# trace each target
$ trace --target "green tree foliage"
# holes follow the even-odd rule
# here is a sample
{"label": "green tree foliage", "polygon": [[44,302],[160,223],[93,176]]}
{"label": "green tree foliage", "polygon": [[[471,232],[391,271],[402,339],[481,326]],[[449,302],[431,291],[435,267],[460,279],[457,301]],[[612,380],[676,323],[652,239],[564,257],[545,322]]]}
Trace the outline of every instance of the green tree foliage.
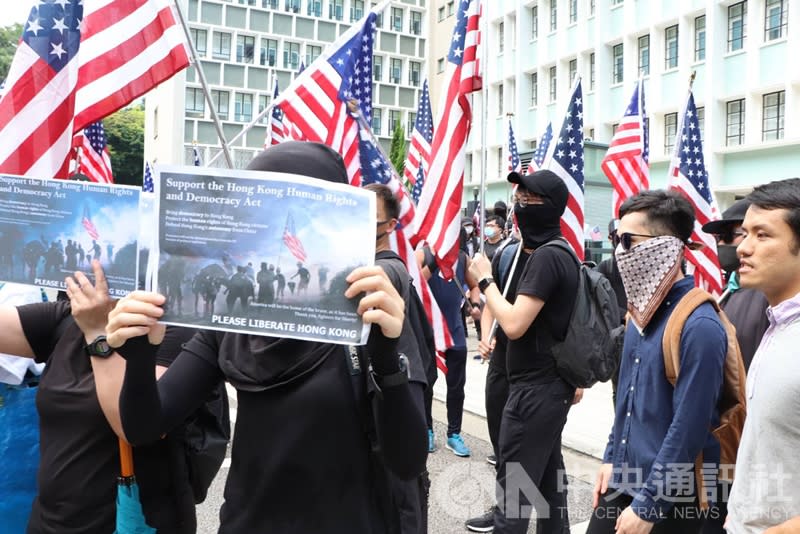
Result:
{"label": "green tree foliage", "polygon": [[103,119],[112,166],[115,183],[142,186],[144,163],[143,159],[144,147],[144,119],[145,113],[142,105],[122,109]]}
{"label": "green tree foliage", "polygon": [[389,157],[393,166],[397,171],[399,175],[402,175],[404,168],[404,164],[406,156],[406,147],[404,127],[398,120],[393,133],[390,149]]}
{"label": "green tree foliage", "polygon": [[18,42],[22,34],[23,26],[18,23],[12,25],[0,28],[0,80],[4,80],[7,76],[11,62],[16,51]]}

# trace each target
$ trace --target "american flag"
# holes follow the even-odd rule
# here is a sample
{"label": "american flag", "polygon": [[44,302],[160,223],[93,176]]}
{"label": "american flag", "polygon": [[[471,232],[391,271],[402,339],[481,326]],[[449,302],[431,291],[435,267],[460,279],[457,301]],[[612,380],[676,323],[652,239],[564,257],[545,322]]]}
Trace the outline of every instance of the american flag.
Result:
{"label": "american flag", "polygon": [[[278,144],[284,141],[284,132],[283,113],[277,105],[274,105],[270,115],[270,127],[268,131],[267,139],[265,142],[265,147]],[[279,93],[278,81],[276,78],[273,99],[273,103],[277,100]]]}
{"label": "american flag", "polygon": [[193,146],[193,165],[196,166],[201,166],[201,160],[198,148],[195,146]]}
{"label": "american flag", "polygon": [[518,150],[516,141],[511,121],[509,119],[509,132],[508,143],[509,157],[508,155],[509,164],[508,168],[509,172],[513,172],[522,173],[522,165]]}
{"label": "american flag", "polygon": [[84,210],[82,220],[82,224],[87,232],[91,239],[95,240],[99,239],[99,233],[97,229],[91,220],[89,213],[88,207],[84,207]]}
{"label": "american flag", "polygon": [[714,295],[719,296],[722,292],[722,280],[716,245],[713,236],[702,231],[701,227],[708,222],[718,219],[718,209],[709,186],[708,174],[705,167],[701,137],[697,121],[697,112],[693,96],[690,91],[684,113],[680,122],[669,174],[669,187],[682,193],[693,205],[695,213],[695,226],[691,237],[692,241],[701,243],[705,246],[697,251],[686,249],[686,258],[694,267],[695,285],[704,288]]}
{"label": "american flag", "polygon": [[176,23],[169,0],[39,0],[33,7],[26,23],[6,80],[6,93],[0,101],[0,173],[43,177],[66,177],[73,135],[91,123],[115,111],[170,77],[189,64],[184,33]]}
{"label": "american flag", "polygon": [[404,168],[404,175],[406,183],[415,204],[419,201],[425,179],[424,163],[430,160],[430,150],[433,134],[433,122],[427,78],[421,92],[413,131],[411,137],[409,149]]}
{"label": "american flag", "polygon": [[106,137],[102,121],[98,121],[91,124],[84,129],[82,134],[78,134],[80,141],[81,154],[79,160],[78,171],[86,176],[93,182],[106,183],[114,183],[109,152],[107,148]]}
{"label": "american flag", "polygon": [[385,0],[358,23],[354,24],[333,43],[286,88],[275,101],[275,105],[281,109],[284,115],[284,134],[293,139],[320,142],[329,146],[342,155],[347,169],[350,182],[356,185],[360,184],[361,168],[358,153],[359,128],[355,117],[350,114],[347,105],[354,102],[367,123],[371,120],[372,102],[372,52],[377,12],[384,9],[389,3]]}
{"label": "american flag", "polygon": [[297,236],[293,217],[290,213],[288,213],[283,235],[283,241],[294,257],[300,261],[306,261],[306,253],[301,241]]}
{"label": "american flag", "polygon": [[562,232],[580,259],[584,257],[584,168],[583,123],[582,93],[580,76],[578,78],[572,92],[560,132],[550,159],[543,163],[543,167],[552,171],[562,178],[566,184],[569,192],[567,207],[562,217],[561,224]]}
{"label": "american flag", "polygon": [[412,237],[412,244],[426,241],[435,253],[438,265],[446,279],[451,279],[458,256],[460,224],[460,210],[462,198],[466,143],[472,122],[472,108],[467,95],[481,87],[477,57],[479,41],[479,0],[464,0],[459,3],[457,18],[452,36],[443,88],[431,149],[431,158],[426,182],[421,195],[415,220],[415,233]]}
{"label": "american flag", "polygon": [[142,188],[143,192],[150,193],[154,193],[154,182],[151,168],[149,162],[145,162],[145,168]]}
{"label": "american flag", "polygon": [[537,145],[528,168],[527,174],[530,174],[540,169],[543,164],[552,140],[553,135],[552,128],[552,123],[548,123],[544,133],[537,143]]}
{"label": "american flag", "polygon": [[606,155],[601,164],[601,168],[614,188],[613,195],[613,208],[612,216],[617,219],[620,205],[628,198],[637,194],[641,191],[649,189],[649,148],[643,84],[639,81],[636,86],[629,105],[614,135]]}
{"label": "american flag", "polygon": [[443,315],[431,292],[429,285],[422,275],[414,251],[405,232],[404,225],[412,221],[414,216],[414,206],[392,167],[376,146],[376,141],[362,119],[359,135],[359,151],[362,169],[362,184],[379,183],[387,185],[398,200],[400,205],[399,224],[390,236],[390,246],[404,261],[432,326],[437,354],[437,367],[446,373],[447,369],[443,353],[454,344]]}

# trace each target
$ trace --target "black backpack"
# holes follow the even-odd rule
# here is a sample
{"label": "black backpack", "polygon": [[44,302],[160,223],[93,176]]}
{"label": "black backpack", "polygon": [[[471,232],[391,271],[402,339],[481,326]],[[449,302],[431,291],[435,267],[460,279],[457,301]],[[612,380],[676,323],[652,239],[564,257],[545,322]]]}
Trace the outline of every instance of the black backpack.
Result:
{"label": "black backpack", "polygon": [[556,363],[557,370],[562,378],[576,387],[587,388],[599,381],[604,382],[610,379],[616,370],[624,336],[624,328],[621,324],[616,297],[609,281],[600,273],[589,268],[580,261],[566,242],[559,239],[548,242],[544,246],[555,246],[565,251],[575,260],[579,267],[577,292],[565,339],[554,344],[551,349]]}

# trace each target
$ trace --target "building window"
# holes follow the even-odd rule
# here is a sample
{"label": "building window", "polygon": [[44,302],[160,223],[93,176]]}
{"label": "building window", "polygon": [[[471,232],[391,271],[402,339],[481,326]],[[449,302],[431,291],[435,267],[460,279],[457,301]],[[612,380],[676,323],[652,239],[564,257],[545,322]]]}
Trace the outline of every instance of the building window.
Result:
{"label": "building window", "polygon": [[638,71],[641,76],[648,76],[650,73],[650,40],[649,35],[638,37]]}
{"label": "building window", "polygon": [[392,134],[395,130],[401,123],[400,114],[400,110],[389,110],[389,126],[388,133]]}
{"label": "building window", "polygon": [[300,53],[300,43],[284,42],[283,61],[283,67],[295,70],[299,69]]}
{"label": "building window", "polygon": [[569,23],[576,23],[578,15],[578,0],[569,0]]}
{"label": "building window", "polygon": [[262,0],[262,7],[267,8],[277,9],[278,7],[278,0]]}
{"label": "building window", "polygon": [[373,77],[374,81],[378,82],[382,81],[382,56],[373,56]]}
{"label": "building window", "polygon": [[574,83],[577,76],[577,59],[573,59],[569,61],[569,75],[570,85],[571,87]]}
{"label": "building window", "polygon": [[706,52],[706,17],[704,15],[695,18],[695,52],[694,57],[695,61],[700,61],[705,60]]}
{"label": "building window", "polygon": [[190,28],[190,35],[194,46],[197,53],[198,57],[205,57],[207,53],[207,31],[205,30]]}
{"label": "building window", "polygon": [[223,120],[227,120],[229,111],[229,91],[213,90],[212,88],[211,95],[212,102],[220,119]]}
{"label": "building window", "polygon": [[322,0],[309,0],[307,4],[307,14],[311,16],[322,17]]}
{"label": "building window", "polygon": [[235,98],[235,121],[248,122],[252,120],[253,102],[253,95],[251,94],[236,93]]}
{"label": "building window", "polygon": [[397,58],[390,58],[390,77],[389,81],[392,83],[397,84],[401,83],[402,60]]}
{"label": "building window", "polygon": [[726,102],[726,145],[731,146],[740,145],[744,143],[745,105],[744,98]]}
{"label": "building window", "polygon": [[704,138],[704,118],[705,114],[704,111],[704,107],[697,107],[696,110],[697,111],[696,116],[697,124],[700,134],[701,142]]}
{"label": "building window", "polygon": [[212,39],[212,57],[215,59],[228,60],[230,59],[231,45],[231,34],[229,33],[218,32],[214,31]]}
{"label": "building window", "polygon": [[623,60],[623,44],[621,43],[613,46],[613,60],[612,79],[612,83],[622,83],[623,79],[623,69],[624,65]]}
{"label": "building window", "polygon": [[381,130],[381,109],[377,108],[373,108],[372,113],[372,130],[375,135],[381,135],[382,131]]}
{"label": "building window", "polygon": [[590,0],[590,16],[594,16],[595,14],[596,4],[595,0]]}
{"label": "building window", "polygon": [[437,61],[437,73],[443,73],[445,69],[445,59],[440,57]]}
{"label": "building window", "polygon": [[187,88],[185,95],[185,114],[190,117],[201,118],[204,116],[205,108],[205,102],[203,90],[199,88]]}
{"label": "building window", "polygon": [[665,70],[676,68],[678,64],[678,26],[676,25],[665,28]]}
{"label": "building window", "polygon": [[255,36],[244,36],[240,35],[237,36],[236,57],[236,61],[240,63],[245,63],[252,64],[254,59]]}
{"label": "building window", "polygon": [[291,12],[298,13],[300,9],[300,0],[285,0],[285,10],[289,12]]}
{"label": "building window", "polygon": [[746,38],[746,28],[747,2],[743,1],[728,7],[728,51],[730,52],[742,49]]}
{"label": "building window", "polygon": [[407,115],[407,119],[406,136],[409,137],[415,126],[416,118],[416,113],[409,111]]}
{"label": "building window", "polygon": [[531,19],[531,40],[536,40],[538,37],[538,26],[539,22],[538,15],[538,6],[533,6],[530,11]]}
{"label": "building window", "polygon": [[350,15],[350,21],[353,22],[360,20],[364,15],[364,0],[354,0],[351,2]]}
{"label": "building window", "polygon": [[504,51],[504,24],[505,23],[501,22],[498,25],[498,50],[501,55]]}
{"label": "building window", "polygon": [[784,139],[785,96],[785,91],[780,91],[763,95],[762,140],[766,141]]}
{"label": "building window", "polygon": [[786,0],[766,0],[765,11],[765,41],[769,41],[781,38],[785,36],[787,32],[788,20],[788,8]]}
{"label": "building window", "polygon": [[454,0],[453,2],[452,0],[447,3],[447,15],[448,17],[453,15],[454,13]]}
{"label": "building window", "polygon": [[322,52],[322,47],[314,45],[306,44],[305,64],[307,66],[311,65],[321,54]]}
{"label": "building window", "polygon": [[530,105],[535,108],[538,104],[538,73],[535,72],[530,74],[531,91],[530,96]]}
{"label": "building window", "polygon": [[413,35],[421,35],[421,31],[422,13],[414,11],[410,11],[410,30]]}
{"label": "building window", "polygon": [[[269,97],[265,95],[259,95],[258,100],[258,114],[260,115],[268,105],[269,101]],[[260,117],[259,123],[264,124],[268,123],[270,120],[269,114]]]}
{"label": "building window", "polygon": [[589,58],[590,67],[589,80],[590,80],[589,87],[590,90],[593,90],[595,86],[595,52],[591,52]]}
{"label": "building window", "polygon": [[276,64],[277,50],[278,44],[277,40],[271,39],[261,39],[260,60],[260,64],[263,66],[275,66]]}
{"label": "building window", "polygon": [[502,83],[497,85],[497,100],[498,116],[502,115],[504,111],[504,86]]}
{"label": "building window", "polygon": [[673,152],[675,144],[675,139],[677,131],[677,113],[669,113],[664,115],[664,154],[669,156]]}
{"label": "building window", "polygon": [[445,10],[444,6],[438,8],[438,16],[437,20],[440,22],[444,20],[445,16]]}
{"label": "building window", "polygon": [[553,32],[557,30],[557,0],[550,0],[550,31]]}
{"label": "building window", "polygon": [[421,63],[413,61],[409,61],[409,85],[416,87],[419,87],[420,83]]}
{"label": "building window", "polygon": [[611,4],[614,5],[620,5],[624,3],[624,0],[612,0]]}
{"label": "building window", "polygon": [[555,65],[549,69],[549,98],[550,102],[555,102],[557,97],[557,69]]}
{"label": "building window", "polygon": [[340,21],[343,20],[343,0],[331,0],[329,6],[329,18]]}
{"label": "building window", "polygon": [[403,29],[403,10],[400,8],[396,8],[392,7],[391,10],[391,29],[400,33]]}

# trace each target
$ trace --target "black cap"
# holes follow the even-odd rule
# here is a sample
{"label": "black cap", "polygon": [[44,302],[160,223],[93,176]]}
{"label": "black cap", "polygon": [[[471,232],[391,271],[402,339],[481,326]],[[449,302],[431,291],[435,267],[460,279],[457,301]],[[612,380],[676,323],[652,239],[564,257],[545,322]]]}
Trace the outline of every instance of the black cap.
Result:
{"label": "black cap", "polygon": [[608,228],[608,235],[610,235],[614,234],[617,230],[619,226],[619,219],[614,218],[609,221]]}
{"label": "black cap", "polygon": [[508,178],[509,182],[521,185],[528,190],[539,195],[550,199],[554,205],[563,211],[566,208],[568,196],[568,190],[564,181],[553,172],[549,170],[540,170],[526,176],[516,172],[509,173]]}
{"label": "black cap", "polygon": [[723,212],[721,219],[707,223],[701,227],[703,231],[710,234],[715,234],[723,232],[728,226],[732,225],[741,224],[751,203],[748,199],[740,199]]}
{"label": "black cap", "polygon": [[338,183],[348,183],[347,172],[342,158],[336,151],[321,143],[298,141],[288,141],[270,147],[256,155],[247,166],[248,170],[281,172],[301,175]]}

